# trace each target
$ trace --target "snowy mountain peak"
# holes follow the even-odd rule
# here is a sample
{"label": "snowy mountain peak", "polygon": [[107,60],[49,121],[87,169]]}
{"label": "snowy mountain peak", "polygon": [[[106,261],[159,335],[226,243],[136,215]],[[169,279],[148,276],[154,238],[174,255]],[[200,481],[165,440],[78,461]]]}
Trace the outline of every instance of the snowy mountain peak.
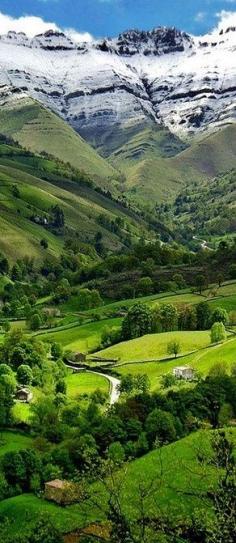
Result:
{"label": "snowy mountain peak", "polygon": [[9,32],[7,36],[0,37],[0,97],[6,85],[14,93],[18,90],[39,101],[59,114],[84,137],[96,144],[100,144],[100,138],[104,139],[106,134],[135,126],[144,126],[151,122],[165,125],[173,132],[183,137],[190,136],[236,121],[236,28],[232,25],[198,38],[189,35],[174,28],[158,27],[150,31],[129,30],[121,34],[115,39],[96,40],[90,43],[76,43],[64,33],[50,30],[31,39],[22,33]]}
{"label": "snowy mountain peak", "polygon": [[192,47],[193,41],[189,35],[174,28],[164,27],[158,27],[150,31],[129,30],[119,35],[117,42],[118,53],[122,54],[131,55],[139,53],[146,55],[152,54],[156,55],[172,53],[173,52],[182,51],[186,48]]}

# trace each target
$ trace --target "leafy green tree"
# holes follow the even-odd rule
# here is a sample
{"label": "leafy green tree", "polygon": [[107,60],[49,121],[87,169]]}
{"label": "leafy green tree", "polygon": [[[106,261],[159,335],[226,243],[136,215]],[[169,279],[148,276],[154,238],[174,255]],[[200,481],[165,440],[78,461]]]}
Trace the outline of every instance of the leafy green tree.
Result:
{"label": "leafy green tree", "polygon": [[218,284],[219,288],[221,287],[223,282],[224,282],[224,275],[222,273],[218,273],[217,275],[217,279],[216,277]]}
{"label": "leafy green tree", "polygon": [[17,369],[17,381],[22,384],[25,385],[31,385],[33,380],[33,375],[32,370],[30,366],[25,364],[21,364]]}
{"label": "leafy green tree", "polygon": [[216,322],[212,325],[211,332],[211,343],[216,343],[220,342],[225,341],[226,337],[226,331],[223,323],[221,322]]}
{"label": "leafy green tree", "polygon": [[143,304],[139,303],[130,308],[127,315],[124,319],[122,325],[122,336],[125,340],[137,338],[147,334],[151,333],[152,329],[152,313],[150,309]]}
{"label": "leafy green tree", "polygon": [[17,263],[13,265],[11,272],[11,279],[14,281],[21,281],[22,279],[22,271],[18,263]]}
{"label": "leafy green tree", "polygon": [[64,214],[63,210],[61,209],[59,205],[57,205],[51,208],[52,218],[52,225],[58,228],[63,228],[65,223]]}
{"label": "leafy green tree", "polygon": [[61,279],[61,280],[56,288],[54,297],[54,301],[57,303],[61,303],[67,301],[69,298],[71,294],[71,290],[69,281],[65,278]]}
{"label": "leafy green tree", "polygon": [[60,343],[56,342],[53,342],[51,346],[51,355],[53,359],[53,360],[57,360],[61,358],[63,353],[63,349]]}
{"label": "leafy green tree", "polygon": [[113,442],[115,443],[111,443],[108,448],[108,457],[112,462],[115,466],[121,466],[125,459],[125,452],[123,447],[120,442]]}
{"label": "leafy green tree", "polygon": [[227,325],[229,319],[227,311],[224,308],[218,307],[212,312],[211,321],[212,325],[213,324],[216,322],[221,322],[225,325]]}
{"label": "leafy green tree", "polygon": [[32,314],[29,320],[29,326],[32,331],[36,331],[39,330],[42,324],[42,320],[40,315],[38,314],[40,313],[36,313]]}
{"label": "leafy green tree", "polygon": [[233,419],[233,411],[232,406],[228,403],[224,403],[221,407],[219,412],[218,419],[219,425],[220,427],[227,426],[230,424]]}
{"label": "leafy green tree", "polygon": [[182,307],[181,308],[178,315],[178,329],[181,330],[196,330],[197,326],[197,316],[196,307],[191,305],[186,305]]}
{"label": "leafy green tree", "polygon": [[6,427],[11,425],[12,419],[12,408],[14,404],[14,397],[16,389],[16,382],[15,378],[13,374],[4,374],[0,376],[0,427]]}
{"label": "leafy green tree", "polygon": [[151,278],[147,276],[148,277],[143,277],[138,281],[137,286],[137,290],[140,294],[145,295],[151,294],[153,291],[153,282]]}
{"label": "leafy green tree", "polygon": [[0,274],[5,275],[9,273],[9,263],[6,257],[4,257],[0,252]]}
{"label": "leafy green tree", "polygon": [[202,292],[206,286],[207,282],[206,277],[204,275],[200,274],[196,276],[195,283],[200,295],[202,294]]}
{"label": "leafy green tree", "polygon": [[40,245],[46,250],[48,247],[48,241],[46,239],[42,239],[40,242]]}
{"label": "leafy green tree", "polygon": [[172,304],[161,304],[160,307],[160,319],[162,331],[165,332],[172,331],[177,329],[178,321],[178,313],[176,307]]}
{"label": "leafy green tree", "polygon": [[121,393],[132,394],[133,390],[134,391],[135,386],[134,377],[130,374],[126,374],[128,375],[123,375],[120,382],[119,389]]}
{"label": "leafy green tree", "polygon": [[173,374],[169,373],[164,375],[163,375],[161,379],[161,385],[163,389],[166,389],[170,388],[176,384],[176,378]]}
{"label": "leafy green tree", "polygon": [[149,442],[153,444],[157,441],[162,444],[168,443],[172,441],[176,438],[176,431],[174,422],[174,418],[170,413],[157,408],[155,408],[148,416],[145,424],[145,428]]}
{"label": "leafy green tree", "polygon": [[208,330],[211,324],[211,310],[209,304],[206,302],[201,302],[201,303],[197,305],[196,309],[197,315],[197,329],[200,330]]}
{"label": "leafy green tree", "polygon": [[2,325],[3,329],[5,332],[6,333],[8,333],[10,330],[11,326],[9,321],[7,320],[5,320]]}
{"label": "leafy green tree", "polygon": [[178,339],[174,339],[168,343],[167,348],[167,354],[172,355],[174,355],[175,358],[177,358],[177,356],[180,352],[181,348],[180,341]]}

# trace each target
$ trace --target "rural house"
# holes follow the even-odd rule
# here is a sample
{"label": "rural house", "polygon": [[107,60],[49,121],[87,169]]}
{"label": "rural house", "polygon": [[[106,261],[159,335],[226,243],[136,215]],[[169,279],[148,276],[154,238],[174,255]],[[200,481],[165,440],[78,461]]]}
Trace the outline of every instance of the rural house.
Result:
{"label": "rural house", "polygon": [[75,352],[72,358],[73,362],[78,363],[78,362],[82,363],[86,361],[86,354],[79,352],[76,353]]}
{"label": "rural house", "polygon": [[195,375],[195,373],[193,369],[191,367],[187,366],[178,366],[180,367],[175,367],[173,370],[173,375],[178,379],[189,380],[193,380]]}
{"label": "rural house", "polygon": [[33,397],[33,395],[31,391],[27,388],[19,388],[16,392],[15,396],[16,400],[20,401],[23,403],[29,403],[32,401]]}
{"label": "rural house", "polygon": [[81,489],[78,484],[73,483],[65,480],[56,479],[45,483],[45,487],[44,496],[46,500],[52,501],[60,505],[68,505],[74,503],[80,499],[82,494]]}

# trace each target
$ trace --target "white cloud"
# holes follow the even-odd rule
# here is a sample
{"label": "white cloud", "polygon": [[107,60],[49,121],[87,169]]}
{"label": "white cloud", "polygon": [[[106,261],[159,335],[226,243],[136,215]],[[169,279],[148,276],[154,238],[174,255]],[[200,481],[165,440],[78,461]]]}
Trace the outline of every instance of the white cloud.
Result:
{"label": "white cloud", "polygon": [[77,42],[75,43],[84,42],[90,42],[94,39],[92,35],[90,33],[86,32],[79,32],[76,30],[72,28],[67,28],[63,30],[64,33],[72,39],[72,41]]}
{"label": "white cloud", "polygon": [[216,16],[218,20],[217,30],[225,29],[231,26],[236,26],[236,11],[232,11],[222,10],[220,12],[216,13]]}
{"label": "white cloud", "polygon": [[48,22],[44,21],[41,17],[31,16],[26,15],[18,18],[14,18],[1,12],[0,13],[0,35],[4,35],[8,33],[8,31],[24,32],[27,36],[31,38],[38,34],[43,33],[51,29],[55,31],[57,30],[62,31],[72,39],[76,42],[91,41],[93,38],[89,33],[85,32],[79,32],[75,29],[72,28],[64,29],[59,28],[57,24],[53,22]]}
{"label": "white cloud", "polygon": [[227,28],[236,26],[236,11],[221,10],[221,11],[216,13],[215,16],[217,23],[216,25],[210,33],[212,35],[216,34],[218,35],[221,30],[225,31]]}

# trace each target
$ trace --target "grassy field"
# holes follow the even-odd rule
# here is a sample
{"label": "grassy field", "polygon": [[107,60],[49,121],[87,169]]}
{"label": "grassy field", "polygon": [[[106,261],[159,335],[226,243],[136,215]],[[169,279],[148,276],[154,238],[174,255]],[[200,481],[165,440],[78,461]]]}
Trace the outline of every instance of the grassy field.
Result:
{"label": "grassy field", "polygon": [[206,347],[210,344],[210,336],[209,331],[197,331],[191,332],[177,331],[158,334],[152,334],[118,344],[99,352],[99,356],[112,359],[116,359],[120,362],[141,361],[156,360],[164,358],[169,358],[167,351],[167,344],[175,339],[180,341],[181,355]]}
{"label": "grassy field", "polygon": [[[200,492],[210,489],[214,483],[215,473],[213,468],[209,467],[205,468],[198,465],[196,461],[196,451],[201,450],[210,451],[210,433],[202,431],[191,435],[177,442],[154,451],[129,464],[125,470],[119,474],[118,479],[122,486],[121,500],[126,511],[130,518],[135,518],[139,514],[134,503],[138,504],[138,489],[141,483],[147,485],[152,482],[154,491],[150,493],[144,507],[150,512],[158,513],[163,512],[181,517],[181,513],[189,515],[195,506],[199,508],[200,503],[197,498],[186,497],[180,493],[188,491],[190,484],[192,490]],[[13,535],[19,532],[23,535],[27,527],[37,519],[40,514],[46,514],[50,516],[54,524],[64,533],[71,531],[94,520],[99,520],[103,517],[101,511],[95,510],[94,505],[87,508],[76,505],[62,508],[32,495],[23,495],[0,501],[0,515],[9,519],[9,533]],[[104,501],[104,489],[96,487],[97,501]],[[232,432],[232,436],[236,443],[236,433],[235,428]]]}
{"label": "grassy field", "polygon": [[57,332],[55,331],[48,333],[40,335],[40,339],[47,341],[47,340],[59,342],[65,349],[70,350],[75,352],[78,351],[86,353],[90,351],[94,350],[99,347],[101,339],[101,335],[103,330],[105,326],[114,327],[119,327],[121,323],[121,318],[115,318],[113,319],[98,321],[84,325],[70,328]]}
{"label": "grassy field", "polygon": [[97,389],[104,393],[108,395],[109,391],[109,384],[108,380],[104,377],[95,374],[89,373],[85,373],[73,374],[69,374],[66,379],[67,391],[67,395],[70,400],[74,400],[79,399],[80,396],[84,394],[91,394]]}
{"label": "grassy field", "polygon": [[4,431],[0,433],[0,457],[4,455],[5,453],[13,451],[17,451],[21,449],[29,448],[32,446],[33,440],[32,438],[27,435],[26,434],[12,431]]}
{"label": "grassy field", "polygon": [[173,360],[158,362],[151,362],[128,364],[115,367],[117,373],[120,375],[125,375],[129,374],[133,375],[142,374],[147,374],[149,378],[152,390],[160,389],[161,377],[166,374],[172,372],[173,368],[180,365],[189,365],[203,375],[207,375],[212,367],[219,362],[224,364],[227,370],[229,370],[235,362],[236,343],[236,339],[229,339],[223,344],[221,344],[204,349],[202,349],[192,354]]}

